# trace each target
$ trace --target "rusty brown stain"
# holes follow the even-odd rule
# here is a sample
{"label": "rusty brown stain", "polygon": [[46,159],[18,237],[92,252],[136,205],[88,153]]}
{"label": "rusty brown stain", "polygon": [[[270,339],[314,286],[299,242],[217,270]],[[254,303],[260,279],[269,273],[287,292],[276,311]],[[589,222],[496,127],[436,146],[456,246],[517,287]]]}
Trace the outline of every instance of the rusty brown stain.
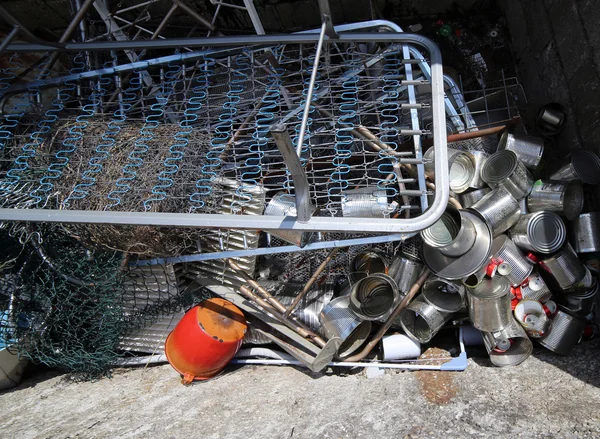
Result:
{"label": "rusty brown stain", "polygon": [[[413,373],[421,385],[421,394],[430,402],[439,405],[446,405],[455,397],[458,392],[458,387],[455,383],[454,379],[455,373],[446,371],[417,371]],[[436,357],[448,357],[448,352],[438,348],[430,348],[422,354],[420,358],[424,359]],[[446,360],[440,361],[445,362]]]}

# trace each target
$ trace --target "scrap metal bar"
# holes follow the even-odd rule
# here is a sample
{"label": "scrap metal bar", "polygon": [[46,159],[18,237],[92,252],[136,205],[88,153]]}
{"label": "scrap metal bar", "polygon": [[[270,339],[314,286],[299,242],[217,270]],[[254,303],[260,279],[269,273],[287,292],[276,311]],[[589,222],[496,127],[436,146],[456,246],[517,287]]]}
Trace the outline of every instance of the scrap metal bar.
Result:
{"label": "scrap metal bar", "polygon": [[259,35],[264,35],[265,31],[254,4],[253,0],[243,0],[246,9],[249,15],[256,32]]}
{"label": "scrap metal bar", "polygon": [[180,0],[172,0],[176,4],[188,14],[197,21],[205,27],[211,31],[216,31],[216,27],[210,22],[200,15],[193,9],[187,5],[187,4]]}
{"label": "scrap metal bar", "polygon": [[12,30],[11,31],[4,39],[0,45],[0,54],[2,53],[11,41],[15,38],[19,31],[19,27],[15,25],[14,25]]}

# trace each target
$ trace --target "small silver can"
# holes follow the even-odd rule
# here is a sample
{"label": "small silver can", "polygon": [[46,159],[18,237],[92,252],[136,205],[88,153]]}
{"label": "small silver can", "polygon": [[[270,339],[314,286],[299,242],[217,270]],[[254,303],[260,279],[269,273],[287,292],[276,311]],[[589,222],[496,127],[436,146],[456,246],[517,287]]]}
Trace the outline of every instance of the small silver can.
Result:
{"label": "small silver can", "polygon": [[512,318],[511,306],[510,285],[509,281],[505,277],[495,276],[493,279],[486,278],[474,288],[467,288],[467,294],[469,305],[469,317],[474,327],[485,332],[496,332],[501,330],[509,325]]}
{"label": "small silver can", "polygon": [[396,306],[400,299],[398,288],[393,279],[387,275],[378,273],[366,277],[360,280],[353,285],[350,293],[350,308],[360,319],[373,321],[386,319]]}
{"label": "small silver can", "polygon": [[533,344],[522,327],[515,319],[511,317],[511,322],[507,327],[499,331],[493,333],[487,332],[482,333],[486,349],[490,357],[491,362],[496,366],[500,367],[511,366],[516,366],[522,363],[530,356],[533,351]]}
{"label": "small silver can", "polygon": [[487,185],[481,178],[481,169],[488,158],[491,155],[483,151],[470,151],[475,160],[475,168],[474,175],[469,185],[470,187],[476,189],[483,188]]}
{"label": "small silver can", "polygon": [[420,294],[400,313],[399,321],[400,325],[409,337],[422,343],[428,343],[451,318],[453,314],[440,311],[431,305]]}
{"label": "small silver can", "polygon": [[396,257],[392,262],[388,272],[389,276],[393,278],[396,283],[401,294],[405,295],[414,284],[422,272],[424,268],[423,264],[405,257]]}
{"label": "small silver can", "polygon": [[571,241],[576,252],[579,253],[587,253],[600,251],[600,213],[596,212],[582,214],[573,221],[571,229]]}
{"label": "small silver can", "polygon": [[527,199],[527,205],[530,212],[545,211],[555,212],[564,216],[569,220],[575,219],[581,212],[584,200],[583,193],[583,189],[580,183],[576,181],[567,182],[549,181],[538,180],[534,184],[531,193]]}
{"label": "small silver can", "polygon": [[575,346],[579,341],[586,324],[586,320],[579,316],[577,314],[563,306],[559,306],[556,314],[552,320],[550,329],[547,335],[538,340],[541,345],[552,351],[561,355],[569,355]]}
{"label": "small silver can", "polygon": [[594,152],[578,149],[580,150],[574,150],[566,159],[567,163],[549,177],[551,180],[562,181],[566,181],[579,180],[586,184],[595,185],[600,183],[600,158]]}
{"label": "small silver can", "polygon": [[338,337],[342,340],[342,344],[338,348],[338,356],[343,357],[347,356],[359,348],[366,340],[369,336],[371,331],[371,322],[362,320],[351,311],[350,306],[350,297],[337,297],[327,304],[319,315],[319,319],[321,323],[321,334],[328,339]]}
{"label": "small silver can", "polygon": [[422,287],[422,296],[427,302],[440,311],[447,312],[459,312],[465,305],[465,285],[438,277],[434,277],[427,280]]}
{"label": "small silver can", "polygon": [[529,169],[533,171],[537,168],[542,158],[545,143],[543,138],[532,136],[517,134],[513,134],[506,131],[503,134],[498,145],[498,150],[510,150],[514,152],[522,163]]}
{"label": "small silver can", "polygon": [[540,267],[549,273],[562,291],[567,291],[573,288],[578,284],[581,283],[589,272],[579,259],[570,244],[566,243],[561,250],[551,256],[544,259],[539,262]]}
{"label": "small silver can", "polygon": [[532,188],[534,180],[524,164],[520,162],[517,156],[513,151],[503,150],[492,154],[485,162],[481,170],[481,178],[492,188],[502,187],[512,194],[515,199],[520,200],[529,194]]}
{"label": "small silver can", "polygon": [[495,238],[505,232],[517,222],[521,216],[519,203],[505,188],[498,187],[486,195],[469,208],[474,211],[482,217],[490,228]]}
{"label": "small silver can", "polygon": [[505,235],[500,235],[492,242],[492,262],[499,265],[505,262],[510,268],[510,272],[504,276],[513,286],[521,285],[528,277],[533,270],[533,266],[518,247]]}
{"label": "small silver can", "polygon": [[[476,160],[472,153],[447,147],[449,170],[449,181],[450,189],[457,194],[466,191],[469,187],[475,175],[476,165]],[[426,151],[423,157],[425,164],[425,171],[430,176],[434,176],[434,148],[432,147]]]}
{"label": "small silver can", "polygon": [[547,254],[552,253],[561,248],[565,241],[567,232],[565,224],[559,216],[552,212],[544,211],[541,211],[521,216],[518,222],[509,230],[509,236],[514,243],[521,248],[532,251]]}

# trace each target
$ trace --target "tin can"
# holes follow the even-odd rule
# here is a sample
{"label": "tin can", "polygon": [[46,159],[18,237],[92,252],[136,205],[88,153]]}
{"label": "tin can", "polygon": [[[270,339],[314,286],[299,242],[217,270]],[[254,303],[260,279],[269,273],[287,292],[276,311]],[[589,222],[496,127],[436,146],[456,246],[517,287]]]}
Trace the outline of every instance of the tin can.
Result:
{"label": "tin can", "polygon": [[473,155],[475,162],[475,168],[474,175],[469,185],[471,189],[472,188],[478,189],[486,187],[486,183],[481,179],[481,169],[486,161],[489,157],[489,154],[483,151],[478,151],[474,150],[469,152]]}
{"label": "tin can", "polygon": [[393,278],[397,285],[400,293],[406,294],[414,284],[422,272],[424,268],[423,264],[419,262],[403,257],[396,257],[392,262],[388,272],[389,276]]}
{"label": "tin can", "polygon": [[571,226],[571,241],[576,252],[581,253],[600,252],[600,213],[596,212],[582,214],[575,218]]}
{"label": "tin can", "polygon": [[366,277],[355,283],[351,290],[350,296],[350,307],[355,314],[360,318],[364,320],[385,320],[393,310],[400,299],[398,288],[393,279],[387,275],[378,273]]}
{"label": "tin can", "polygon": [[583,189],[580,183],[576,181],[568,182],[545,181],[539,180],[534,184],[530,195],[527,200],[527,205],[530,212],[545,211],[556,212],[564,216],[569,220],[575,219],[581,212],[584,200],[583,195]]}
{"label": "tin can", "polygon": [[[449,181],[450,189],[456,193],[461,193],[467,190],[475,175],[476,161],[472,153],[447,147],[449,170]],[[434,148],[432,147],[426,151],[423,157],[425,164],[425,172],[430,176],[434,176]]]}
{"label": "tin can", "polygon": [[345,357],[356,351],[369,337],[371,330],[371,322],[362,320],[351,311],[350,306],[350,299],[348,296],[335,298],[325,306],[319,317],[321,324],[321,333],[327,340],[336,337],[340,338],[342,342],[337,351],[338,357]]}
{"label": "tin can", "polygon": [[352,261],[350,268],[350,278],[353,283],[372,274],[381,273],[386,274],[388,270],[388,261],[382,254],[372,251],[366,251],[358,254]]}
{"label": "tin can", "polygon": [[544,303],[551,299],[552,295],[551,291],[546,284],[541,276],[534,270],[526,280],[519,288],[522,299],[536,300],[541,303]]}
{"label": "tin can", "polygon": [[506,277],[512,286],[520,286],[531,273],[533,269],[533,266],[517,246],[505,235],[500,235],[492,242],[492,261],[498,264],[506,263],[510,266],[512,270]]}
{"label": "tin can", "polygon": [[550,321],[544,310],[542,304],[533,300],[523,300],[515,307],[514,314],[515,318],[523,327],[528,335],[533,338],[539,338],[545,335],[548,331],[550,325]]}
{"label": "tin can", "polygon": [[[264,215],[271,216],[297,216],[294,196],[284,192],[276,193],[265,208]],[[297,246],[302,247],[311,242],[316,236],[316,234],[312,232],[303,232],[291,230],[272,230],[268,233],[284,241]],[[313,214],[317,212],[317,208],[313,208]]]}
{"label": "tin can", "polygon": [[531,341],[525,331],[517,321],[511,315],[510,323],[507,327],[499,331],[493,333],[487,332],[483,332],[483,339],[491,361],[497,367],[516,366],[524,362],[530,356],[533,351],[533,346]]}
{"label": "tin can", "polygon": [[469,305],[469,317],[474,327],[485,332],[497,332],[509,325],[512,318],[511,309],[510,283],[503,277],[497,276],[491,279],[487,278],[474,288],[467,288],[467,294]]}
{"label": "tin can", "polygon": [[478,189],[460,194],[459,197],[461,204],[465,209],[471,207],[480,200],[487,194],[492,190],[487,187]]}
{"label": "tin can", "polygon": [[569,294],[564,296],[564,306],[581,316],[585,317],[594,311],[598,294],[600,284],[595,280],[591,286],[586,292],[578,294]]}
{"label": "tin can", "polygon": [[571,289],[584,280],[588,271],[578,258],[570,244],[566,243],[560,251],[549,257],[540,261],[539,265],[552,276],[558,287],[564,291]]}
{"label": "tin can", "polygon": [[525,166],[518,160],[517,156],[513,151],[503,150],[492,154],[486,161],[481,170],[481,178],[492,188],[502,187],[508,191],[516,200],[520,200],[529,194],[533,185],[533,178]]}
{"label": "tin can", "polygon": [[520,248],[546,254],[552,253],[560,249],[565,242],[567,232],[565,224],[559,216],[553,212],[543,211],[528,214],[520,217],[519,221],[510,229],[509,235],[512,241]]}
{"label": "tin can", "polygon": [[456,209],[453,205],[448,205],[446,210],[439,219],[431,226],[421,231],[420,235],[423,241],[431,247],[435,248],[444,255],[456,257],[464,254],[473,247],[477,234],[475,226],[468,216],[464,215],[464,211]]}
{"label": "tin can", "polygon": [[387,191],[376,187],[363,187],[346,191],[342,195],[342,216],[348,217],[382,218],[388,216],[390,212],[394,210],[394,207],[388,203]]}
{"label": "tin can", "polygon": [[505,150],[513,151],[521,162],[529,169],[533,171],[537,168],[541,160],[544,150],[544,139],[539,137],[517,134],[513,134],[505,131],[501,137],[498,146],[498,151]]}
{"label": "tin can", "polygon": [[506,231],[518,221],[521,216],[519,202],[508,191],[501,187],[498,187],[486,195],[471,207],[470,210],[474,211],[480,215],[485,221],[492,231],[494,238]]}
{"label": "tin can", "polygon": [[422,297],[431,305],[440,311],[445,312],[458,312],[465,306],[465,286],[459,283],[437,277],[434,277],[427,280],[422,287]]}
{"label": "tin can", "polygon": [[435,308],[425,301],[421,294],[419,295],[403,310],[399,317],[400,325],[409,337],[422,343],[428,343],[451,318],[453,314],[440,311]]}
{"label": "tin can", "polygon": [[590,151],[578,149],[573,151],[566,159],[567,163],[550,176],[550,180],[561,181],[566,181],[579,180],[586,184],[595,185],[600,183],[600,158],[594,153]]}
{"label": "tin can", "polygon": [[569,355],[582,336],[583,331],[586,325],[586,320],[565,307],[559,305],[556,315],[552,319],[550,330],[547,335],[538,340],[541,345],[554,352],[561,355]]}

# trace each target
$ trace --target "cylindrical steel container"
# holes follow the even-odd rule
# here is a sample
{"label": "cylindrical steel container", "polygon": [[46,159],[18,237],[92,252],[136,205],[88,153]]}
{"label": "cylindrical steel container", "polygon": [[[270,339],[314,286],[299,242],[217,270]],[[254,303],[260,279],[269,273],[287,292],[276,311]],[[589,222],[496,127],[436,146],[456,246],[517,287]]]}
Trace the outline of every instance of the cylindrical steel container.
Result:
{"label": "cylindrical steel container", "polygon": [[471,207],[470,210],[477,212],[485,221],[492,231],[494,238],[507,230],[518,221],[521,216],[519,202],[508,191],[501,187],[499,187],[486,195]]}
{"label": "cylindrical steel container", "polygon": [[389,214],[391,207],[388,203],[387,192],[376,187],[363,187],[350,190],[344,192],[342,198],[342,216],[347,217],[382,218]]}
{"label": "cylindrical steel container", "polygon": [[349,355],[358,349],[369,337],[371,330],[371,322],[361,320],[350,308],[350,297],[339,297],[334,299],[326,305],[320,315],[321,329],[321,334],[328,339],[335,337],[339,337],[342,342],[338,349],[337,353],[339,357],[344,357]]}
{"label": "cylindrical steel container", "polygon": [[[447,148],[449,171],[449,181],[450,189],[456,193],[461,193],[467,190],[475,174],[475,169],[476,165],[475,158],[469,151],[463,151],[451,148]],[[423,157],[425,164],[425,171],[429,177],[434,176],[434,148],[432,147],[425,152]]]}
{"label": "cylindrical steel container", "polygon": [[522,215],[526,215],[526,214],[530,213],[527,204],[527,198],[522,198],[524,199],[519,200],[520,211]]}
{"label": "cylindrical steel container", "polygon": [[469,305],[469,317],[474,327],[482,331],[489,332],[497,332],[509,325],[512,318],[511,311],[511,306],[510,283],[505,277],[496,276],[491,279],[487,278],[474,288],[467,288],[467,294]]}
{"label": "cylindrical steel container", "polygon": [[545,181],[539,180],[534,183],[531,193],[527,199],[527,205],[530,212],[545,211],[549,211],[556,212],[564,216],[569,220],[575,219],[581,212],[584,200],[583,195],[583,189],[580,183],[576,181],[568,182]]}
{"label": "cylindrical steel container", "polygon": [[407,293],[421,274],[424,268],[422,263],[403,257],[396,257],[392,262],[388,272],[389,276],[393,278],[397,285],[399,290],[403,295]]}
{"label": "cylindrical steel container", "polygon": [[350,267],[350,277],[353,283],[361,279],[366,277],[371,274],[381,273],[385,274],[388,270],[388,261],[382,254],[372,251],[367,251],[358,254],[353,260]]}
{"label": "cylindrical steel container", "polygon": [[394,280],[390,277],[384,274],[373,274],[358,281],[352,288],[350,295],[350,306],[353,312],[359,317],[364,320],[378,320],[387,318],[393,310],[400,299],[398,288]]}
{"label": "cylindrical steel container", "polygon": [[240,347],[247,329],[246,319],[243,314],[235,305],[221,298],[213,298],[204,301],[187,312],[167,338],[165,344],[165,352],[167,359],[173,368],[183,376],[182,383],[188,384],[195,380],[205,380],[211,378],[220,373],[235,355]]}
{"label": "cylindrical steel container", "polygon": [[569,355],[574,347],[579,341],[587,321],[570,310],[560,305],[556,314],[552,320],[550,331],[547,335],[538,340],[540,344],[550,350],[561,355]]}
{"label": "cylindrical steel container", "polygon": [[519,288],[522,299],[536,300],[541,303],[544,303],[551,299],[552,295],[550,290],[540,275],[534,270],[529,277]]}
{"label": "cylindrical steel container", "polygon": [[600,252],[600,213],[595,212],[580,215],[573,221],[571,229],[571,241],[576,252],[579,253]]}
{"label": "cylindrical steel container", "polygon": [[422,287],[422,297],[431,305],[440,311],[445,312],[459,312],[465,305],[465,286],[459,283],[437,277],[434,277],[427,280]]}
{"label": "cylindrical steel container", "polygon": [[600,183],[600,158],[594,152],[579,149],[574,151],[565,159],[567,163],[550,176],[550,180],[563,181],[581,180],[584,183],[594,185]]}
{"label": "cylindrical steel container", "polygon": [[[279,192],[273,196],[265,208],[264,215],[271,216],[297,216],[294,196],[283,192]],[[303,247],[310,242],[316,237],[316,234],[312,232],[305,232],[290,230],[272,230],[268,233],[284,241],[297,246]],[[313,207],[313,214],[318,210]]]}
{"label": "cylindrical steel container", "polygon": [[537,129],[541,134],[553,136],[559,133],[563,127],[566,117],[565,109],[559,103],[550,103],[541,107],[536,118],[536,125]]}
{"label": "cylindrical steel container", "polygon": [[517,321],[511,317],[509,325],[502,330],[494,333],[484,332],[483,335],[484,343],[489,354],[491,362],[496,366],[500,367],[509,366],[516,366],[522,363],[530,356],[533,351],[533,346],[525,331]]}
{"label": "cylindrical steel container", "polygon": [[501,137],[498,147],[498,151],[505,150],[513,151],[521,162],[530,170],[535,170],[538,166],[541,160],[544,150],[544,139],[537,137],[510,133],[505,131]]}
{"label": "cylindrical steel container", "polygon": [[599,282],[594,281],[593,285],[586,292],[579,294],[569,294],[564,296],[565,307],[569,308],[572,311],[583,317],[588,316],[594,310],[599,289]]}
{"label": "cylindrical steel container", "polygon": [[474,224],[468,217],[463,214],[464,211],[456,209],[453,205],[448,205],[446,210],[439,219],[431,226],[421,231],[420,235],[424,242],[430,246],[438,249],[442,254],[454,257],[461,256],[471,249],[475,241],[477,235]]}
{"label": "cylindrical steel container", "polygon": [[402,312],[399,318],[401,326],[408,336],[422,343],[428,343],[451,318],[454,313],[446,313],[438,310],[425,301],[426,300],[419,294]]}
{"label": "cylindrical steel container", "polygon": [[544,310],[542,304],[533,300],[521,300],[514,309],[514,315],[516,319],[523,327],[529,336],[535,338],[539,338],[545,335],[548,331],[550,325],[550,321]]}
{"label": "cylindrical steel container", "polygon": [[475,169],[473,178],[470,183],[469,186],[476,189],[483,188],[487,185],[481,178],[481,169],[486,161],[489,157],[488,153],[481,151],[477,151],[473,150],[475,151],[470,151],[473,156],[475,160]]}
{"label": "cylindrical steel container", "polygon": [[511,271],[506,277],[512,286],[516,286],[522,284],[532,272],[533,266],[514,243],[505,235],[500,235],[492,242],[492,262],[496,264],[506,263],[511,267]]}
{"label": "cylindrical steel container", "polygon": [[485,187],[484,188],[478,189],[460,194],[459,199],[464,209],[468,208],[472,206],[480,200],[487,194],[491,192],[491,188]]}
{"label": "cylindrical steel container", "polygon": [[567,232],[565,224],[559,216],[552,212],[544,211],[540,211],[521,216],[519,220],[510,230],[509,234],[510,238],[515,244],[521,248],[532,251],[547,254],[552,253],[560,249],[565,242]]}
{"label": "cylindrical steel container", "polygon": [[584,279],[588,271],[578,258],[576,253],[567,242],[560,251],[553,255],[545,259],[540,261],[539,265],[546,271],[551,274],[557,285],[562,290],[567,290],[574,287]]}
{"label": "cylindrical steel container", "polygon": [[511,193],[515,199],[519,200],[529,194],[533,185],[533,178],[525,166],[518,160],[517,156],[514,152],[507,150],[503,150],[492,154],[486,161],[481,170],[481,178],[492,188],[502,187]]}
{"label": "cylindrical steel container", "polygon": [[383,361],[393,361],[414,358],[418,358],[421,354],[421,346],[419,342],[410,338],[403,334],[394,334],[383,337],[382,341]]}

